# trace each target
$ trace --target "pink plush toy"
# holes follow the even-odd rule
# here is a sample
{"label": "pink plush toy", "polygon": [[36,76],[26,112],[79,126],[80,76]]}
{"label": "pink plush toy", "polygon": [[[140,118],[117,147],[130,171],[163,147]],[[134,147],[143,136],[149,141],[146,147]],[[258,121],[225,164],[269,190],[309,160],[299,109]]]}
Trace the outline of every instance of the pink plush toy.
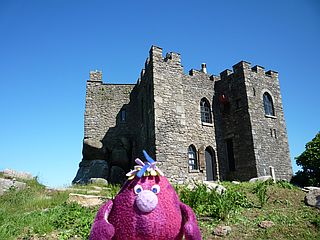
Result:
{"label": "pink plush toy", "polygon": [[135,161],[140,165],[128,173],[129,178],[120,191],[114,200],[110,200],[100,208],[97,214],[92,227],[89,240],[152,240],[181,240],[184,236],[186,240],[201,240],[201,234],[197,222],[196,217],[191,208],[180,201],[174,189],[152,159],[151,159],[144,150],[144,155],[149,162],[143,163],[139,158]]}

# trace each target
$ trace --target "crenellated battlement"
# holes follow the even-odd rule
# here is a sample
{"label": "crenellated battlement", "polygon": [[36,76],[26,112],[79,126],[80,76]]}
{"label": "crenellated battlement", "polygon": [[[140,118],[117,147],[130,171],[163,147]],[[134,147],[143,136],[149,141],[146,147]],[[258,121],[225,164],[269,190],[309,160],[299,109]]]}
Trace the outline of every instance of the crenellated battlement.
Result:
{"label": "crenellated battlement", "polygon": [[96,70],[94,71],[90,71],[90,76],[89,81],[95,81],[102,82],[102,71]]}
{"label": "crenellated battlement", "polygon": [[166,53],[165,57],[163,57],[163,53],[162,48],[158,47],[153,45],[150,50],[149,53],[149,57],[152,63],[153,62],[164,62],[173,63],[181,65],[181,57],[179,53],[173,52]]}
{"label": "crenellated battlement", "polygon": [[240,62],[234,65],[233,65],[232,69],[234,70],[227,69],[221,72],[220,75],[221,79],[225,79],[229,77],[233,74],[245,74],[251,72],[251,73],[255,73],[259,75],[264,75],[269,77],[276,78],[278,77],[278,72],[271,70],[267,71],[266,72],[264,67],[257,65],[251,67],[251,63],[244,61],[240,61]]}

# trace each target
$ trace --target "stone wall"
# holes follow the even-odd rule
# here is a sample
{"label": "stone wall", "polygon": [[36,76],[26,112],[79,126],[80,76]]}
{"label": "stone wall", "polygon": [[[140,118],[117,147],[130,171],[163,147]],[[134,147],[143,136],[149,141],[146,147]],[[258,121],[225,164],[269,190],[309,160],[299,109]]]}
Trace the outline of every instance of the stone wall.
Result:
{"label": "stone wall", "polygon": [[[216,95],[215,102],[216,120],[217,126],[221,132],[219,134],[219,138],[217,135],[217,140],[220,164],[221,164],[221,174],[224,179],[229,179],[248,180],[257,175],[255,163],[255,157],[253,149],[253,143],[251,129],[250,117],[248,111],[248,105],[246,95],[245,81],[242,72],[237,70],[238,66],[245,62],[241,62],[234,66],[234,72],[227,70],[221,73],[220,76],[221,80],[217,81],[215,88]],[[228,151],[226,145],[228,140],[233,142],[233,148],[235,169],[233,170],[229,163],[230,159],[227,155]],[[226,99],[222,99],[223,95]]]}
{"label": "stone wall", "polygon": [[[265,72],[263,67],[257,66],[251,68],[249,63],[243,66],[243,69],[245,77],[246,89],[249,106],[249,112],[251,121],[253,142],[254,150],[256,158],[257,174],[259,176],[269,174],[269,166],[274,166],[277,179],[291,179],[292,175],[292,169],[289,151],[288,141],[285,121],[284,117],[280,87],[278,77],[278,72],[270,71]],[[269,116],[265,114],[263,100],[263,95],[265,92],[269,93],[272,98],[275,116]]]}
{"label": "stone wall", "polygon": [[[134,166],[134,158],[139,157],[143,159],[142,152],[144,148],[157,162],[171,182],[180,183],[196,180],[207,180],[207,166],[205,156],[206,149],[213,153],[213,175],[215,180],[233,179],[246,180],[250,178],[267,174],[269,166],[275,167],[276,175],[280,178],[290,179],[292,171],[289,155],[287,138],[278,79],[276,73],[271,71],[266,73],[258,66],[251,68],[249,63],[241,62],[233,66],[233,70],[224,70],[219,77],[207,74],[203,64],[202,70],[191,70],[189,74],[185,74],[181,62],[180,54],[171,52],[163,56],[162,49],[153,45],[144,67],[136,84],[103,84],[102,79],[102,73],[98,71],[90,72],[90,78],[87,82],[83,158],[81,166],[89,166],[88,161],[101,159],[106,161],[111,172],[113,165],[125,171]],[[273,97],[276,115],[272,118],[264,115],[262,96],[266,90]],[[210,104],[213,123],[205,123],[201,121],[200,101],[205,98]],[[195,170],[190,170],[188,162],[188,148],[191,144],[196,148],[199,168]],[[227,139],[232,139],[235,165],[235,170],[230,171],[226,143]]]}

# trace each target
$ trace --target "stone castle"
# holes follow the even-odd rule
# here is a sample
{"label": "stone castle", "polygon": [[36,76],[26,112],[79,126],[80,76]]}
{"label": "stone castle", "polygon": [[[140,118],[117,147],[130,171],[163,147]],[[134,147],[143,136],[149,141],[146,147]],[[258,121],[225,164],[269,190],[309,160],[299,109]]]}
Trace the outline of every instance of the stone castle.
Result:
{"label": "stone castle", "polygon": [[134,160],[138,157],[143,159],[142,150],[144,149],[157,161],[160,168],[173,183],[185,183],[194,180],[244,180],[269,174],[269,167],[273,166],[277,179],[290,179],[292,175],[292,168],[289,153],[288,142],[277,71],[266,71],[260,66],[251,67],[250,63],[242,61],[234,65],[232,70],[225,70],[218,76],[208,74],[204,63],[199,70],[190,69],[189,74],[185,74],[181,62],[180,54],[172,52],[163,57],[162,48],[152,46],[141,75],[136,84],[104,84],[101,71],[92,71],[86,87],[86,102],[84,128],[83,158],[73,183],[87,182],[89,178],[102,177],[111,182],[123,182],[125,173],[135,165]]}

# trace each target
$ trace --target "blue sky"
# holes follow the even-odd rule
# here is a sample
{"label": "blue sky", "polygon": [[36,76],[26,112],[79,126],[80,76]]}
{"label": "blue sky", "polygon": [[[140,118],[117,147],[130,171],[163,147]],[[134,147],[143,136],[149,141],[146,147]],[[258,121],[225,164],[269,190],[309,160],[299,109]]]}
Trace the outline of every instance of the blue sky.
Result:
{"label": "blue sky", "polygon": [[244,60],[279,72],[279,76],[292,160],[302,152],[306,143],[312,139],[319,130],[320,109],[319,105],[320,77],[320,2],[315,0],[221,1],[151,1],[138,1],[56,0],[36,1],[0,0],[0,79],[1,83],[0,106],[1,111],[0,120],[1,131],[0,146],[0,169],[9,168],[26,171],[38,176],[43,184],[54,186],[69,185],[75,175],[82,156],[83,122],[85,102],[85,86],[90,70],[102,69],[104,81],[110,83],[135,83],[143,67],[151,45],[161,46],[165,52],[179,52],[182,57],[182,63],[186,73],[192,68],[199,69],[202,62],[207,62],[208,72],[216,75],[240,61]]}

